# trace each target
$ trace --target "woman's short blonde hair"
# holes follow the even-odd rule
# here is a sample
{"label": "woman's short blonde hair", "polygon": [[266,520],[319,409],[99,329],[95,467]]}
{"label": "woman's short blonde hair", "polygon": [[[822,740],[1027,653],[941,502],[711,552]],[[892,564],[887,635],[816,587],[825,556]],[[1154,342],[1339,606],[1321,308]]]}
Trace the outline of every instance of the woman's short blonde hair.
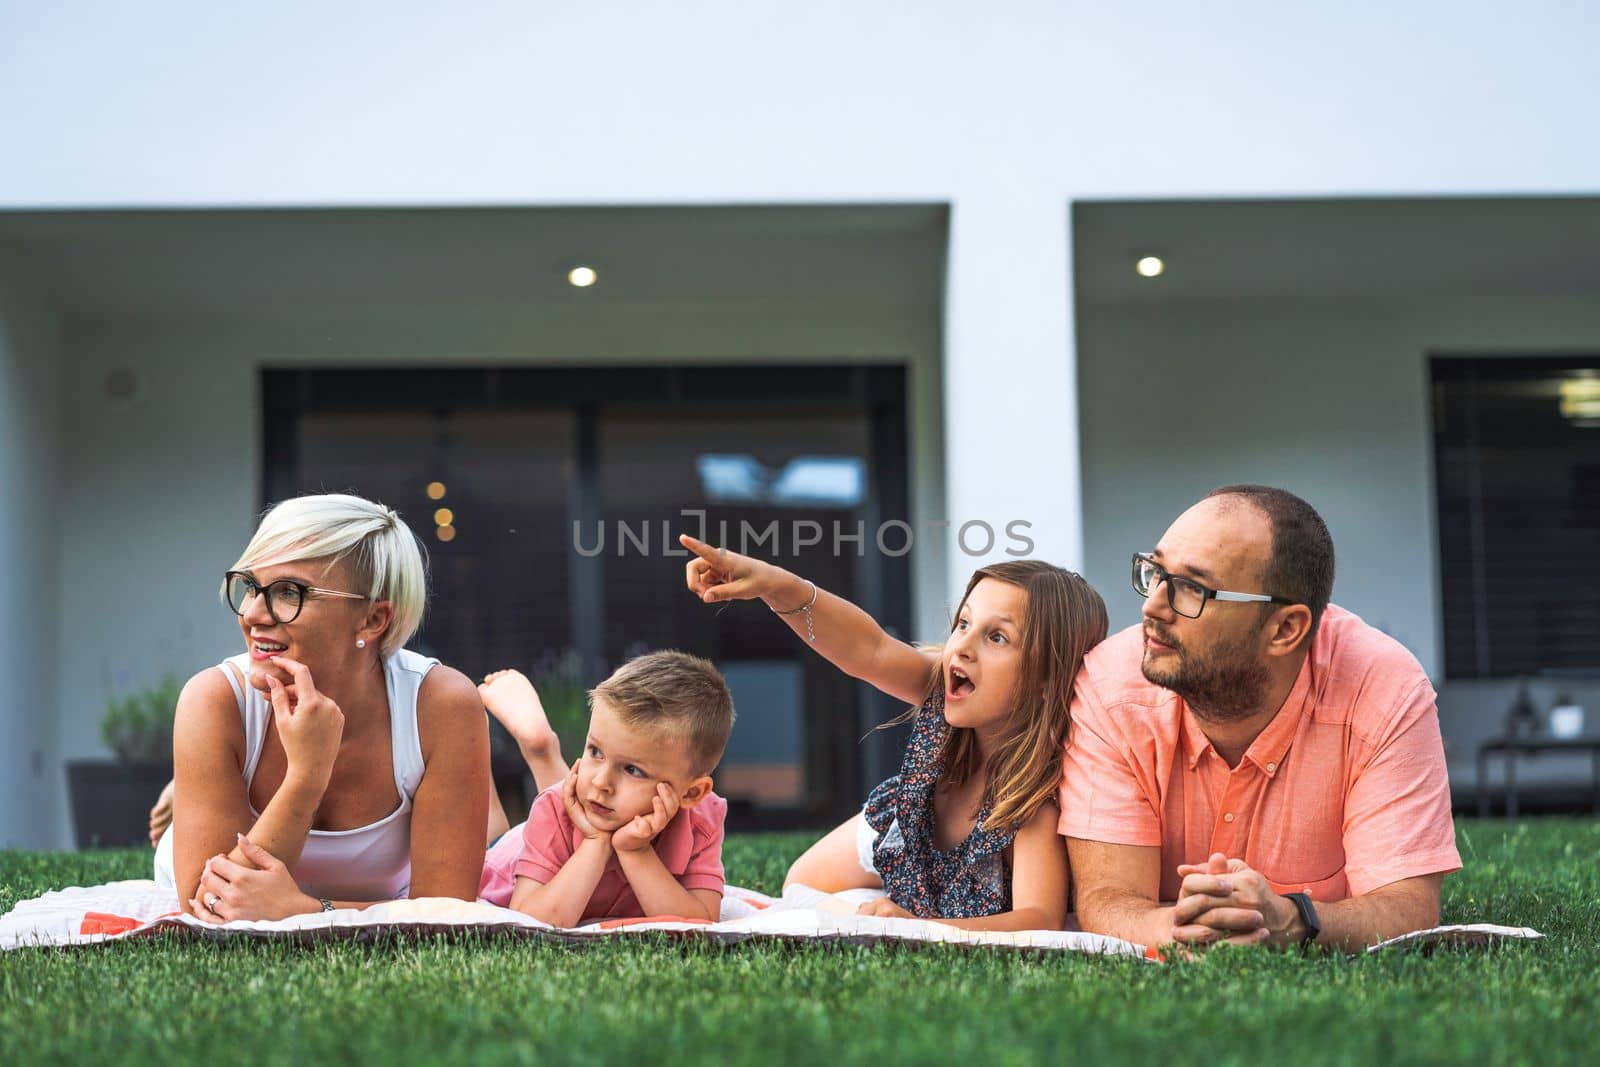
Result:
{"label": "woman's short blonde hair", "polygon": [[374,601],[389,601],[395,614],[381,641],[381,652],[386,656],[404,647],[421,625],[426,599],[426,566],[420,541],[394,510],[365,498],[343,494],[306,495],[281,502],[268,511],[232,570],[244,570],[305,560],[326,558],[348,562],[354,587],[345,591],[362,593]]}

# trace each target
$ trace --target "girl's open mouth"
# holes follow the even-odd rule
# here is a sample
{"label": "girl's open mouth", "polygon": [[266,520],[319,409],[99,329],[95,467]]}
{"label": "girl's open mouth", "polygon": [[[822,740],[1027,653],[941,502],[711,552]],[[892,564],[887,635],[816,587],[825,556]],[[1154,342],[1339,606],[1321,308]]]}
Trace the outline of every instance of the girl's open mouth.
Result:
{"label": "girl's open mouth", "polygon": [[960,700],[975,690],[975,685],[961,668],[952,666],[948,671],[947,692],[947,699]]}

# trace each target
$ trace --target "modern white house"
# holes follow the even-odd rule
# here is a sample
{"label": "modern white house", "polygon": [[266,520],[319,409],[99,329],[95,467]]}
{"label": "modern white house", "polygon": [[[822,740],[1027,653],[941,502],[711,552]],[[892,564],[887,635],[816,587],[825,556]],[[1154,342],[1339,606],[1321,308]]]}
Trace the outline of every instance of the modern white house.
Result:
{"label": "modern white house", "polygon": [[[1127,561],[1213,485],[1249,481],[1286,486],[1323,511],[1339,549],[1335,599],[1406,643],[1435,680],[1457,793],[1477,794],[1474,754],[1524,686],[1535,709],[1576,703],[1600,723],[1600,383],[1600,294],[1600,73],[1592,59],[1600,14],[1591,4],[1223,5],[966,4],[314,5],[292,0],[258,12],[183,2],[151,8],[11,5],[0,17],[0,582],[0,847],[66,847],[72,834],[63,765],[105,753],[97,726],[108,699],[232,655],[238,631],[215,591],[266,504],[296,491],[355,488],[397,506],[430,547],[437,592],[424,640],[467,671],[577,652],[586,673],[642,644],[694,644],[728,664],[743,726],[725,771],[754,804],[811,816],[850,806],[892,759],[892,744],[860,736],[895,710],[832,678],[759,612],[698,615],[662,542],[662,522],[779,528],[779,556],[854,594],[909,638],[936,642],[973,567],[1021,551],[1080,569],[1106,597],[1114,628],[1138,619]],[[1537,784],[1586,786],[1588,757],[1549,755],[1520,769]]]}

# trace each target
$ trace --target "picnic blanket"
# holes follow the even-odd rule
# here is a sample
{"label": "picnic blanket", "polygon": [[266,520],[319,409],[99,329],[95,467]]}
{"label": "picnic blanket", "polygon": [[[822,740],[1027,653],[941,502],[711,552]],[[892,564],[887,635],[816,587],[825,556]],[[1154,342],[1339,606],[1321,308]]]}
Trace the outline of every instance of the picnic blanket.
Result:
{"label": "picnic blanket", "polygon": [[[927,920],[872,917],[854,914],[860,903],[883,894],[873,889],[828,895],[804,886],[790,886],[780,898],[728,885],[719,922],[656,918],[606,920],[563,930],[489,902],[436,898],[391,901],[360,910],[343,909],[269,921],[237,921],[218,926],[180,912],[176,895],[146,879],[55,890],[19,903],[0,919],[0,949],[100,945],[159,934],[219,939],[370,940],[397,932],[435,933],[456,931],[581,943],[622,936],[662,932],[678,937],[733,943],[755,939],[831,942],[871,945],[889,942],[939,943],[1041,952],[1060,951],[1159,959],[1157,952],[1127,941],[1076,931],[971,931]],[[1538,939],[1543,936],[1533,929],[1476,924],[1441,927],[1399,937],[1369,948],[1369,952],[1404,944],[1482,946],[1501,939]]]}

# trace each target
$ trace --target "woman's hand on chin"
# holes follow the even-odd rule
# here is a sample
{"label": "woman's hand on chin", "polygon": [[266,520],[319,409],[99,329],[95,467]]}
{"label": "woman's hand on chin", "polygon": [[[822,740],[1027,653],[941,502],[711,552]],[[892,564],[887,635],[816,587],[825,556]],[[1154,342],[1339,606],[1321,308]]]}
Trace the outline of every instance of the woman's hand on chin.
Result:
{"label": "woman's hand on chin", "polygon": [[344,720],[343,712],[334,701],[317,690],[309,669],[303,664],[280,655],[274,663],[289,671],[294,685],[286,686],[272,674],[266,675],[274,713],[274,722],[286,754],[290,774],[300,776],[324,788],[338,754]]}
{"label": "woman's hand on chin", "polygon": [[212,857],[205,865],[194,899],[190,901],[192,913],[202,920],[218,924],[236,920],[275,920],[319,910],[320,902],[301,891],[285,865],[275,857],[240,834],[237,846],[251,866],[241,865],[221,855]]}

